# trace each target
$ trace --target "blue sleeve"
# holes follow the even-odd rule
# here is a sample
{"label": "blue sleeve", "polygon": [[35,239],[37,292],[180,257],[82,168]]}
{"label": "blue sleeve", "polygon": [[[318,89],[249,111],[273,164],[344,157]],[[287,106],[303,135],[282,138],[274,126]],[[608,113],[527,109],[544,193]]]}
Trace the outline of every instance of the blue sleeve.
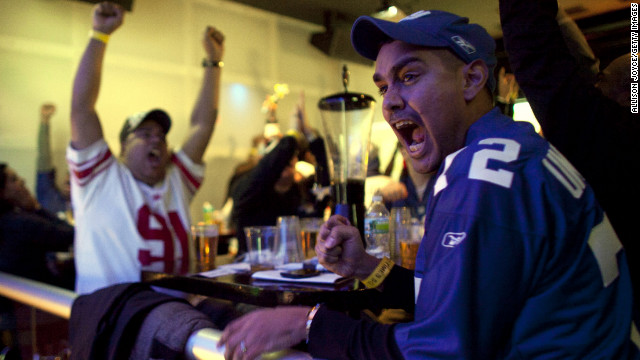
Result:
{"label": "blue sleeve", "polygon": [[40,171],[37,173],[36,190],[37,201],[40,203],[42,207],[53,213],[63,212],[67,210],[67,203],[58,189],[55,183],[55,170],[51,170],[47,171]]}

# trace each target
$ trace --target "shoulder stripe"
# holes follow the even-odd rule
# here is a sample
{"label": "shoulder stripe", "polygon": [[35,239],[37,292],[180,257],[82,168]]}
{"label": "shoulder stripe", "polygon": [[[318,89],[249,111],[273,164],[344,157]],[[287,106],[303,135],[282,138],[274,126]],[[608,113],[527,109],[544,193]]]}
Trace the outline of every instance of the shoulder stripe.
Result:
{"label": "shoulder stripe", "polygon": [[81,187],[85,186],[86,185],[98,175],[109,168],[109,166],[113,161],[117,161],[113,158],[111,158],[102,166],[98,168],[87,177],[83,179],[78,179],[77,177],[73,177],[74,181]]}
{"label": "shoulder stripe", "polygon": [[171,157],[172,163],[178,168],[183,176],[187,181],[192,192],[195,192],[201,185],[202,179],[193,175],[174,153]]}
{"label": "shoulder stripe", "polygon": [[110,162],[114,160],[111,151],[107,148],[105,152],[100,154],[89,160],[81,163],[74,163],[70,161],[68,162],[71,170],[75,179],[77,179],[77,183],[82,186],[92,179],[95,175],[103,171],[107,167]]}

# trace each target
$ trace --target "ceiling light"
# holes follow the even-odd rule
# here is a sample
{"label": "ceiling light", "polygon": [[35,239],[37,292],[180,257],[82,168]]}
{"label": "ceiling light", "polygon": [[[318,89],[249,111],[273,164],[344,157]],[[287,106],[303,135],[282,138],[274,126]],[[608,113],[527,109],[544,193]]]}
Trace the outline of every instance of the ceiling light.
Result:
{"label": "ceiling light", "polygon": [[390,5],[388,1],[383,1],[383,6],[370,16],[376,18],[396,22],[407,16],[400,8]]}

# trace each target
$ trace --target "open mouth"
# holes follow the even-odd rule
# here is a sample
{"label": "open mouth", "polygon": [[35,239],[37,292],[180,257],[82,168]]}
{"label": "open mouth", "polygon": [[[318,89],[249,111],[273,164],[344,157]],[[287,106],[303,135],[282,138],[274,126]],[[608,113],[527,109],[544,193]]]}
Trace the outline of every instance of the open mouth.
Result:
{"label": "open mouth", "polygon": [[421,129],[416,123],[409,121],[404,120],[396,123],[394,125],[397,134],[399,134],[403,139],[407,149],[412,153],[416,153],[421,151],[424,146],[425,137],[424,133]]}
{"label": "open mouth", "polygon": [[154,149],[150,150],[147,157],[152,164],[158,164],[162,161],[161,152],[159,149]]}

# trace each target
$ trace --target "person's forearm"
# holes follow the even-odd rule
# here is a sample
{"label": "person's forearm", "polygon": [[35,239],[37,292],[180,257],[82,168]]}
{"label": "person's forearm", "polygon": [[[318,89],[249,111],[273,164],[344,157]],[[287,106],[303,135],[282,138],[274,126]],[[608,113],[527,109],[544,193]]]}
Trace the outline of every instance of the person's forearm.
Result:
{"label": "person's forearm", "polygon": [[578,64],[578,68],[583,77],[593,84],[598,80],[599,67],[599,62],[588,43],[584,35],[573,19],[570,18],[562,8],[560,8],[557,17],[557,21],[565,42],[569,51]]}
{"label": "person's forearm", "polygon": [[71,137],[72,145],[77,148],[83,148],[88,146],[102,137],[102,132],[95,108],[100,88],[102,67],[106,46],[106,44],[96,39],[91,39],[80,61],[73,85],[71,113]]}
{"label": "person's forearm", "polygon": [[222,69],[219,67],[204,67],[203,71],[204,73],[200,91],[191,116],[190,130],[187,139],[182,147],[183,151],[196,163],[200,162],[213,133],[218,112],[220,78]]}
{"label": "person's forearm", "polygon": [[51,156],[50,139],[50,131],[49,124],[42,121],[40,123],[38,134],[38,146],[37,169],[38,172],[42,172],[51,171],[53,167]]}
{"label": "person's forearm", "polygon": [[199,95],[192,113],[191,122],[192,126],[203,125],[210,127],[212,130],[217,115],[219,100],[219,94],[220,78],[222,69],[219,67],[204,67],[203,72],[204,70],[203,78]]}
{"label": "person's forearm", "polygon": [[404,359],[397,345],[392,325],[385,325],[371,321],[359,320],[352,319],[341,313],[329,310],[322,305],[314,317],[310,328],[308,349],[311,355],[315,358],[340,359]]}
{"label": "person's forearm", "polygon": [[575,67],[575,62],[569,53],[557,23],[556,18],[558,9],[556,0],[542,0],[538,1],[518,0],[500,0],[500,14],[503,30],[505,47],[509,55],[509,60],[518,83],[529,100],[535,104],[544,106],[552,99],[567,77],[571,76]]}
{"label": "person's forearm", "polygon": [[327,156],[324,141],[322,138],[318,137],[310,142],[310,149],[312,153],[316,159],[316,182],[322,186],[329,186],[330,184],[328,165]]}
{"label": "person's forearm", "polygon": [[413,271],[399,266],[394,266],[382,285],[383,290],[381,299],[384,307],[389,308],[397,308],[402,309],[410,313],[414,313],[415,309],[415,287],[414,289],[415,277]]}

